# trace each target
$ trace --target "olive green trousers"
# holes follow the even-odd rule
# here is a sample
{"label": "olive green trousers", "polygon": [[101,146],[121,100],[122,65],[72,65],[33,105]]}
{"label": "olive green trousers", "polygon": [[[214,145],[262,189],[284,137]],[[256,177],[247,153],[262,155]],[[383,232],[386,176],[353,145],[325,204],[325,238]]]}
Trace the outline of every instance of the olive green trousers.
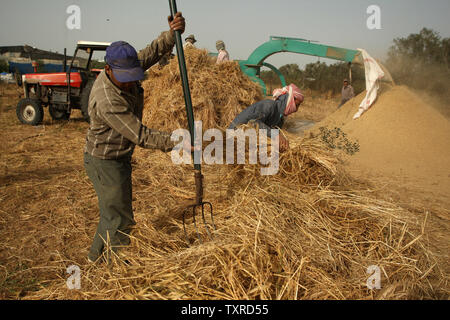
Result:
{"label": "olive green trousers", "polygon": [[110,249],[114,251],[123,246],[129,245],[130,241],[129,236],[131,229],[136,223],[134,219],[132,205],[132,183],[131,176],[132,172],[131,161],[131,156],[117,160],[104,160],[93,157],[89,154],[85,152],[84,157],[84,165],[88,176],[93,184],[96,193],[98,198],[98,205],[100,213],[100,217],[99,221],[88,256],[91,261],[95,261],[101,256],[105,249]]}

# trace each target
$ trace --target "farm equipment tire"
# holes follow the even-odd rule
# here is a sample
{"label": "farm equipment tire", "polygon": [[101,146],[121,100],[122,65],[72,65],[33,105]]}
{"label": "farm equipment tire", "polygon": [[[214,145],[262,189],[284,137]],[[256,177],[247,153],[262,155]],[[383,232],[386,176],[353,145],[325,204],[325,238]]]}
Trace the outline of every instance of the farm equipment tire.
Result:
{"label": "farm equipment tire", "polygon": [[63,110],[59,110],[53,107],[54,106],[49,106],[49,111],[50,115],[53,120],[67,120],[70,118],[70,114]]}
{"label": "farm equipment tire", "polygon": [[88,110],[89,98],[90,93],[95,80],[89,80],[83,90],[81,94],[80,101],[81,107],[81,111],[84,119],[89,123],[90,121]]}
{"label": "farm equipment tire", "polygon": [[18,118],[22,123],[31,125],[35,126],[40,124],[42,122],[44,115],[44,111],[41,103],[37,100],[32,99],[28,98],[25,98],[20,100],[17,106],[16,110],[16,114]]}

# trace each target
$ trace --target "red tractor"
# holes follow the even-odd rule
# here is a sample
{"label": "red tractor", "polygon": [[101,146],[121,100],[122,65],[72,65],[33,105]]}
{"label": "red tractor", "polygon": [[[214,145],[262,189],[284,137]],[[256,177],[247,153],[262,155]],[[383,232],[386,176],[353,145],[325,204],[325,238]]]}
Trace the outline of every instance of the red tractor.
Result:
{"label": "red tractor", "polygon": [[[69,120],[72,109],[80,109],[85,120],[89,122],[88,105],[90,91],[95,80],[101,70],[90,68],[94,51],[105,51],[111,43],[97,42],[79,41],[76,48],[73,58],[67,71],[55,73],[40,73],[24,74],[22,77],[22,83],[24,90],[25,98],[20,100],[17,106],[16,111],[17,117],[22,123],[32,125],[38,125],[42,122],[44,114],[43,108],[48,106],[51,117],[55,120]],[[66,65],[64,62],[64,67],[66,70]]]}

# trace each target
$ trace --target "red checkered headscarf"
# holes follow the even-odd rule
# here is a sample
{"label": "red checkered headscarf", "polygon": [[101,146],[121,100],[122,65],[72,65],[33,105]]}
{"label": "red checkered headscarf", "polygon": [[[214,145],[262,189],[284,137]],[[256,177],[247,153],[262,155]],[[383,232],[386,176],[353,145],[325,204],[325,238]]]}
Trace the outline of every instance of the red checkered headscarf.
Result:
{"label": "red checkered headscarf", "polygon": [[287,116],[297,111],[297,107],[295,103],[294,98],[296,98],[302,102],[304,101],[304,97],[300,90],[296,85],[292,84],[291,84],[283,88],[273,90],[273,95],[274,99],[276,99],[281,96],[288,93],[288,97],[285,110],[283,115]]}

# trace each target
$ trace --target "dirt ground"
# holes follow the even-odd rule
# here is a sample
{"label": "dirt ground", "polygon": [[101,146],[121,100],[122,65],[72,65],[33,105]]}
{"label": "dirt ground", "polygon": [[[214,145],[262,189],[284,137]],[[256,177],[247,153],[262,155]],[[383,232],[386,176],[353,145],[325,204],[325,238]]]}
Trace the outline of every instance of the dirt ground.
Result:
{"label": "dirt ground", "polygon": [[[86,227],[95,229],[95,200],[86,203],[85,199],[79,199],[78,195],[92,188],[85,176],[82,157],[83,143],[88,125],[81,118],[81,113],[74,112],[69,122],[53,122],[46,109],[43,124],[35,127],[22,125],[16,117],[16,105],[23,91],[12,85],[0,88],[0,123],[1,127],[0,136],[1,145],[0,158],[0,232],[1,236],[0,253],[0,298],[17,298],[26,295],[27,290],[34,290],[39,271],[32,268],[41,260],[40,252],[44,250],[52,251],[52,259],[56,261],[70,256],[63,247],[70,248],[71,239],[67,236],[69,228],[78,228],[79,219],[76,215],[66,220],[65,225],[59,224],[59,218],[71,211],[78,211],[92,217],[92,224]],[[86,242],[89,242],[90,235],[86,235]],[[58,232],[54,232],[55,225]],[[80,184],[84,189],[79,189]]]}
{"label": "dirt ground", "polygon": [[[26,298],[28,293],[45,284],[38,278],[41,271],[33,267],[41,259],[40,252],[44,250],[52,252],[52,260],[48,264],[49,269],[54,268],[58,261],[70,261],[77,257],[73,264],[86,265],[85,258],[97,220],[97,200],[83,168],[83,148],[88,125],[82,119],[80,114],[76,109],[68,122],[53,122],[46,109],[43,124],[37,127],[27,126],[20,123],[15,114],[16,105],[23,91],[11,85],[0,87],[0,160],[0,232],[1,236],[0,249],[0,299],[11,299]],[[398,178],[388,174],[384,175],[362,170],[350,170],[354,167],[349,165],[350,172],[361,179],[376,186],[372,191],[378,198],[393,200],[413,214],[417,214],[417,223],[421,224],[427,218],[426,230],[431,247],[445,265],[449,260],[450,203],[449,190],[437,190],[435,186],[414,179]],[[316,100],[306,104],[304,109],[293,118],[319,121],[336,110],[337,101],[329,98],[326,102]],[[81,239],[72,239],[69,230],[73,228],[80,228],[86,231],[82,238],[86,243],[86,252],[78,253],[70,244]],[[136,186],[136,203],[144,196]],[[61,272],[61,282],[68,276]],[[79,194],[90,195],[80,199]],[[447,266],[446,276],[450,271]]]}

